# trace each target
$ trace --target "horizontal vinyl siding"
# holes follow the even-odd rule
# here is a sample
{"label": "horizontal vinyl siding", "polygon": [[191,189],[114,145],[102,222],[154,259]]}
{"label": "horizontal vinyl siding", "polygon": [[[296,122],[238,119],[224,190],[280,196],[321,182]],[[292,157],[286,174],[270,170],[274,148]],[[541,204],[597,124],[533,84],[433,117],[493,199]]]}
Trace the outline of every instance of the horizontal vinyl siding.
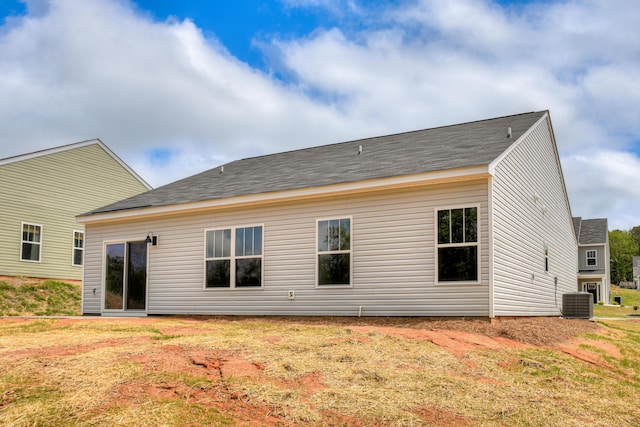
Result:
{"label": "horizontal vinyl siding", "polygon": [[[82,279],[82,267],[72,265],[73,230],[83,231],[84,226],[76,222],[75,217],[80,214],[123,198],[142,192],[147,189],[112,157],[99,146],[94,144],[11,163],[0,166],[0,203],[2,210],[0,221],[0,274],[51,278]],[[41,263],[36,263],[20,261],[21,222],[43,225]]]}
{"label": "horizontal vinyl siding", "polygon": [[[363,315],[488,316],[487,182],[483,180],[465,184],[440,185],[416,189],[284,204],[240,210],[222,210],[143,221],[125,221],[114,224],[88,224],[84,305],[84,313],[100,312],[102,285],[102,252],[105,241],[144,239],[148,230],[159,236],[159,246],[149,248],[149,265],[148,314],[223,314],[358,315],[361,306]],[[262,289],[226,289],[204,290],[204,229],[244,226],[264,224],[264,246],[263,263],[264,285]],[[434,208],[452,205],[480,205],[481,271],[481,285],[435,285]],[[320,218],[336,218],[352,216],[352,249],[353,267],[352,288],[316,288],[316,220]],[[295,291],[295,300],[288,300],[289,290]],[[92,290],[94,286],[99,290],[94,297]]]}
{"label": "horizontal vinyl siding", "polygon": [[[547,121],[543,120],[496,166],[493,181],[493,225],[494,265],[493,274],[494,312],[495,316],[530,315],[559,315],[563,293],[576,292],[577,268],[577,250],[569,207],[566,202],[564,185],[556,161],[556,156]],[[544,242],[549,246],[549,273],[544,270]],[[539,202],[534,202],[534,193],[540,196]],[[558,277],[558,288],[554,283],[554,277]],[[542,206],[548,209],[543,215]]]}
{"label": "horizontal vinyl siding", "polygon": [[[590,270],[603,269],[603,270],[608,266],[604,263],[609,261],[606,258],[604,246],[585,246],[579,247],[578,256],[579,270]],[[586,252],[589,250],[596,250],[596,265],[587,266]]]}

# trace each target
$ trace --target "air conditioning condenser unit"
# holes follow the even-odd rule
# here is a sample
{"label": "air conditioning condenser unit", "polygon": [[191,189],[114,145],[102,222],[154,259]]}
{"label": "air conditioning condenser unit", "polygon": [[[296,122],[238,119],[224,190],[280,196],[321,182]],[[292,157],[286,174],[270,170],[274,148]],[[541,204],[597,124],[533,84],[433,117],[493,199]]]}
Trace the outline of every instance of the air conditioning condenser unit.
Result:
{"label": "air conditioning condenser unit", "polygon": [[575,293],[571,293],[563,294],[562,303],[562,315],[566,318],[570,318],[589,319],[593,317],[593,295],[588,292],[577,292]]}

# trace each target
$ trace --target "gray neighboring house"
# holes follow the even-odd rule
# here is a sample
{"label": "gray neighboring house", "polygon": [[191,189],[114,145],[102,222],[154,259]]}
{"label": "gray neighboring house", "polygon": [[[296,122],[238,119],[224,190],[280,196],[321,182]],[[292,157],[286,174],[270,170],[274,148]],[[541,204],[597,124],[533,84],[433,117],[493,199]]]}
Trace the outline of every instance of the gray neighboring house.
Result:
{"label": "gray neighboring house", "polygon": [[580,217],[573,217],[574,228],[578,242],[578,258],[579,262],[578,279],[578,290],[592,293],[594,303],[601,302],[610,303],[610,255],[608,233],[608,224],[607,219],[603,218],[599,219],[583,219]]}
{"label": "gray neighboring house", "polygon": [[328,145],[239,160],[78,216],[86,228],[86,239],[82,310],[84,314],[142,316],[149,314],[323,315],[368,316],[559,316],[563,293],[575,292],[578,253],[572,218],[549,112],[541,111]]}

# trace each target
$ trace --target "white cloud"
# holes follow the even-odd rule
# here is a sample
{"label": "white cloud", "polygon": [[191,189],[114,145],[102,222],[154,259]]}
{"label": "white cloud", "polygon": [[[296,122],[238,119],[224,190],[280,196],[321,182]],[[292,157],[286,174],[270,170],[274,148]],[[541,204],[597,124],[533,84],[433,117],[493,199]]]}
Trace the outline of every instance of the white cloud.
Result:
{"label": "white cloud", "polygon": [[[201,31],[190,21],[157,23],[136,13],[127,3],[104,0],[85,2],[56,0],[43,16],[27,16],[0,37],[0,115],[2,122],[2,157],[24,152],[25,148],[38,149],[98,137],[118,153],[152,183],[157,184],[182,177],[233,158],[324,142],[319,135],[338,135],[345,131],[346,123],[332,107],[315,103],[305,96],[236,60],[215,40],[204,38]],[[172,148],[173,162],[160,168],[152,166],[143,154],[154,147]]]}
{"label": "white cloud", "polygon": [[[155,186],[236,158],[350,139],[549,108],[563,161],[574,215],[610,217],[610,223],[625,228],[640,224],[640,199],[630,183],[637,182],[638,158],[627,151],[640,141],[640,86],[634,82],[640,70],[640,2],[572,0],[503,7],[489,0],[407,1],[371,6],[355,0],[285,0],[286,7],[319,7],[336,14],[338,24],[352,17],[362,23],[318,30],[301,39],[257,39],[255,43],[272,59],[273,75],[238,61],[214,38],[204,36],[202,30],[189,20],[157,22],[124,0],[60,1],[29,1],[29,16],[9,19],[0,30],[0,158],[98,136]],[[283,82],[274,75],[288,76]]]}
{"label": "white cloud", "polygon": [[[640,197],[631,190],[631,183],[638,182],[636,156],[622,151],[640,143],[640,85],[635,84],[636,75],[640,75],[640,45],[631,41],[640,39],[640,4],[633,2],[608,3],[584,1],[535,4],[530,7],[503,9],[491,2],[474,0],[447,2],[425,0],[394,9],[381,28],[353,36],[336,28],[305,39],[278,43],[285,62],[310,89],[335,93],[345,110],[376,123],[379,128],[412,129],[538,109],[550,109],[559,148],[568,163],[565,168],[574,214],[587,217],[593,214],[612,217],[611,223],[622,228],[640,224]],[[616,165],[612,152],[626,158]],[[587,186],[582,185],[587,177],[593,177]],[[587,158],[575,153],[588,153]]]}
{"label": "white cloud", "polygon": [[598,151],[586,151],[562,157],[563,170],[570,196],[573,214],[587,218],[596,218],[609,217],[609,229],[627,229],[640,224],[640,157],[630,153],[603,149]]}

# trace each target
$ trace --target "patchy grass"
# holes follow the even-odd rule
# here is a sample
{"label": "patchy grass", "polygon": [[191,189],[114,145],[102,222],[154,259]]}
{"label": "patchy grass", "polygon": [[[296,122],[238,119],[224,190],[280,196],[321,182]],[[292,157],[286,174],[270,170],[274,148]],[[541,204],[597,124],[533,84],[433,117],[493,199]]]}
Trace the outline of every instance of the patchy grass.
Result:
{"label": "patchy grass", "polygon": [[594,316],[597,318],[625,318],[630,316],[628,315],[636,314],[640,315],[640,310],[634,310],[632,306],[620,306],[614,305],[608,306],[594,305]]}
{"label": "patchy grass", "polygon": [[[640,317],[640,291],[631,289],[626,289],[616,286],[612,286],[611,293],[611,301],[613,302],[615,296],[620,296],[622,301],[622,306],[615,305],[611,306],[607,305],[594,305],[594,316],[599,317],[618,317],[622,318],[626,317],[630,314],[638,314]],[[634,307],[638,307],[637,311]]]}
{"label": "patchy grass", "polygon": [[16,279],[8,278],[0,281],[0,315],[4,316],[55,315],[80,315],[81,293],[80,285],[51,280],[25,279],[20,278]]}
{"label": "patchy grass", "polygon": [[194,426],[238,426],[339,425],[532,426],[637,425],[636,409],[640,404],[640,321],[608,321],[601,326],[587,321],[555,319],[519,319],[492,323],[480,321],[406,319],[196,318],[170,317],[137,319],[2,319],[0,327],[0,425],[125,426],[183,425]]}
{"label": "patchy grass", "polygon": [[620,296],[622,300],[622,304],[626,306],[630,306],[639,305],[640,307],[640,291],[632,289],[627,289],[616,286],[612,286],[611,292],[612,302],[614,296]]}

